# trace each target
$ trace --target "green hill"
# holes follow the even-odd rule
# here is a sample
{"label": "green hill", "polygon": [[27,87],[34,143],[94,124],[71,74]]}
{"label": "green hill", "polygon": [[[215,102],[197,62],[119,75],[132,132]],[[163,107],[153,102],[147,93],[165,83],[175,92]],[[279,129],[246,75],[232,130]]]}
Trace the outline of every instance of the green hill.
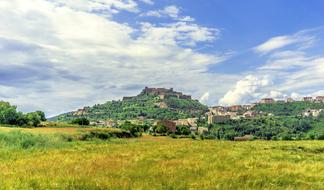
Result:
{"label": "green hill", "polygon": [[119,120],[143,118],[150,119],[178,119],[183,118],[198,117],[208,110],[208,108],[197,100],[191,99],[191,96],[185,95],[180,92],[176,92],[172,89],[156,88],[145,88],[139,95],[132,97],[124,97],[123,100],[115,101],[109,101],[103,104],[98,104],[91,107],[86,107],[77,111],[73,112],[66,113],[55,117],[50,120],[59,121],[68,121],[77,118],[81,117],[85,117],[91,120],[117,119]]}

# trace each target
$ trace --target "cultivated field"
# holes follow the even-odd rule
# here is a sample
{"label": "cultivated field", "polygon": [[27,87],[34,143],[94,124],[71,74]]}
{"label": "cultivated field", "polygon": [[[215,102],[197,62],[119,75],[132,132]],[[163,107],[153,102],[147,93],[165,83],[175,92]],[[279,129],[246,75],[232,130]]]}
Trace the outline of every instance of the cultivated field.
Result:
{"label": "cultivated field", "polygon": [[[7,128],[0,128],[0,189],[95,189],[324,189],[324,141],[262,141],[240,142],[182,139],[173,139],[166,137],[159,137],[143,136],[142,138],[81,141],[65,141],[57,136],[48,133],[48,129],[36,129],[32,131],[34,142],[30,142],[31,146],[23,146],[26,140],[22,132],[12,132]],[[12,146],[6,142],[14,139],[19,139],[12,142]],[[50,143],[36,143],[39,139]],[[63,131],[51,129],[56,133]]]}

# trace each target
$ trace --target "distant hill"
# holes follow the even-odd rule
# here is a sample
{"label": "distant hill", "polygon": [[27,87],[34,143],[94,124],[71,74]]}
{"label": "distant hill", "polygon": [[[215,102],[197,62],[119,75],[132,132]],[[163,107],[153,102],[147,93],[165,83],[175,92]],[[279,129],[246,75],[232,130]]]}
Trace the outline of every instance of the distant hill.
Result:
{"label": "distant hill", "polygon": [[177,92],[172,89],[158,88],[150,88],[146,87],[139,95],[132,97],[124,97],[123,100],[115,101],[109,101],[103,104],[97,104],[91,107],[85,107],[76,111],[70,112],[49,119],[55,121],[67,121],[81,117],[85,117],[91,120],[118,119],[122,120],[127,119],[135,119],[139,118],[152,119],[177,119],[194,117],[198,117],[208,110],[207,106],[203,105],[197,100],[193,100],[190,95],[186,95],[180,92]]}
{"label": "distant hill", "polygon": [[300,115],[304,110],[309,109],[324,109],[324,103],[305,102],[301,101],[295,101],[297,102],[285,103],[281,103],[263,104],[259,104],[254,107],[253,106],[253,110],[258,111],[260,111],[268,113],[272,113],[277,116],[293,116]]}

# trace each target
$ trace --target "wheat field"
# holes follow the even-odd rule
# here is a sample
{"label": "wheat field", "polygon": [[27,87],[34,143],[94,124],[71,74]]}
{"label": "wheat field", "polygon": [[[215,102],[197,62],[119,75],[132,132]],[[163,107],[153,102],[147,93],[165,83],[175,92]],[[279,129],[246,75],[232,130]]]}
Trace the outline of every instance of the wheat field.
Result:
{"label": "wheat field", "polygon": [[15,189],[85,189],[89,190],[96,189],[306,189],[324,189],[324,141],[262,141],[240,142],[182,139],[174,139],[167,137],[153,137],[145,135],[141,138],[125,139],[113,139],[106,141],[64,142],[65,146],[38,147],[25,149],[5,146],[0,146],[0,189],[6,190]]}

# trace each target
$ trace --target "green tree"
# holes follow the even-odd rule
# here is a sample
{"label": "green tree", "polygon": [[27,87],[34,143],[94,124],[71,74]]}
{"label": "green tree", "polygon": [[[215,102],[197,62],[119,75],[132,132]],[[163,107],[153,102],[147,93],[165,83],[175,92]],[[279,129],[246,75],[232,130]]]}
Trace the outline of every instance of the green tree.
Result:
{"label": "green tree", "polygon": [[86,126],[90,124],[90,121],[86,118],[78,118],[74,119],[70,122],[73,124],[82,125],[82,126]]}
{"label": "green tree", "polygon": [[36,112],[30,112],[32,113],[27,113],[26,116],[27,122],[29,126],[32,126],[37,127],[41,122],[41,116]]}

